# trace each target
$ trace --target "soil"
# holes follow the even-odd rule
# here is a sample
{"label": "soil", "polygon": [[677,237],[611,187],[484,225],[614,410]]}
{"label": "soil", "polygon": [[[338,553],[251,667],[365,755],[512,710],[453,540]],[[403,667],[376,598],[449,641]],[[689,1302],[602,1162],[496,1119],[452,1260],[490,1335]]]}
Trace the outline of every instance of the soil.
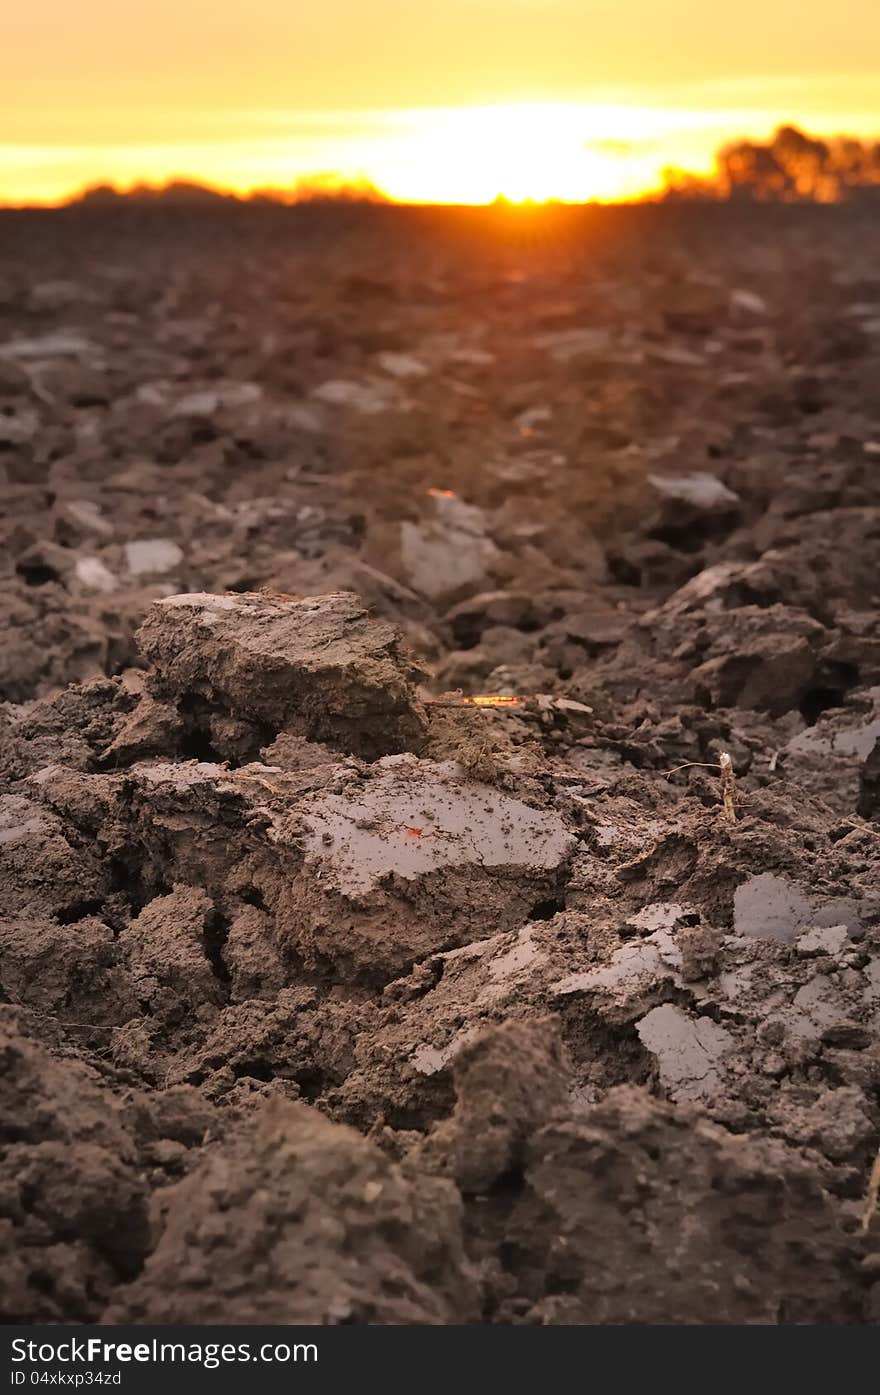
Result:
{"label": "soil", "polygon": [[[880,571],[880,266],[868,217],[842,208],[717,208],[615,210],[179,209],[4,213],[0,219],[0,475],[4,502],[0,671],[0,1235],[0,1309],[6,1322],[579,1323],[870,1323],[880,1318],[880,1222],[866,1198],[880,1138]],[[723,754],[733,763],[733,818],[722,775]]]}

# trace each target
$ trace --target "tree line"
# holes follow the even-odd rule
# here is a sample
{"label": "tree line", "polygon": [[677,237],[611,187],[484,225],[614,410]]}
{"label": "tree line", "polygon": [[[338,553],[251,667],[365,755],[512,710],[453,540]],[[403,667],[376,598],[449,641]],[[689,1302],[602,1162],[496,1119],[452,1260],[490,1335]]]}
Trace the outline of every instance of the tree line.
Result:
{"label": "tree line", "polygon": [[811,136],[792,125],[782,125],[766,142],[739,140],[723,146],[717,154],[715,173],[704,177],[673,169],[665,172],[667,197],[745,202],[833,202],[880,197],[880,140],[866,141],[849,135],[824,139]]}

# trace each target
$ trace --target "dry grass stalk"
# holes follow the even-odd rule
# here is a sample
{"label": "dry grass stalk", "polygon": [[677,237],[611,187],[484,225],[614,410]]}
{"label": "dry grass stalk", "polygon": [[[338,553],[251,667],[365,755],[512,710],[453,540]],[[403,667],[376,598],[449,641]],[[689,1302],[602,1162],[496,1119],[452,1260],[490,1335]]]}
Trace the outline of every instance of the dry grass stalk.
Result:
{"label": "dry grass stalk", "polygon": [[732,758],[728,753],[722,751],[718,762],[687,762],[666,772],[666,779],[684,769],[695,768],[713,769],[719,771],[721,800],[723,816],[727,822],[735,822],[737,818],[736,811],[735,779]]}
{"label": "dry grass stalk", "polygon": [[722,804],[725,819],[731,823],[736,821],[735,791],[734,774],[732,759],[728,753],[724,752],[720,754],[719,761]]}
{"label": "dry grass stalk", "polygon": [[878,1150],[870,1174],[867,1189],[861,1229],[865,1234],[869,1229],[880,1202],[880,1150]]}
{"label": "dry grass stalk", "polygon": [[466,696],[456,695],[423,699],[427,707],[452,708],[459,710],[518,710],[589,716],[593,715],[593,708],[569,698],[547,694],[533,694],[522,696],[494,694],[490,695]]}

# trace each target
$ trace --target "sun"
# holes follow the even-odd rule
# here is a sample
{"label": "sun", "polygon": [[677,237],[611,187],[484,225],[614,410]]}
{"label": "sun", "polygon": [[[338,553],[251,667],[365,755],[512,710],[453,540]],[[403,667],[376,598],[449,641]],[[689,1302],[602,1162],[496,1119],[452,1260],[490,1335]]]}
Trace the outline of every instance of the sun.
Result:
{"label": "sun", "polygon": [[633,194],[633,170],[614,149],[602,149],[600,120],[593,108],[589,135],[585,133],[584,109],[554,104],[525,104],[462,108],[421,114],[405,142],[399,143],[394,161],[380,182],[395,199],[455,203],[484,203],[500,196],[512,202],[560,200],[575,202],[616,199]]}
{"label": "sun", "polygon": [[530,107],[510,107],[485,110],[475,114],[470,137],[461,155],[475,176],[504,197],[515,202],[530,200],[541,201],[550,199],[581,200],[596,197],[607,182],[609,171],[602,169],[602,159],[587,149],[583,141],[565,120],[563,115],[552,108]]}

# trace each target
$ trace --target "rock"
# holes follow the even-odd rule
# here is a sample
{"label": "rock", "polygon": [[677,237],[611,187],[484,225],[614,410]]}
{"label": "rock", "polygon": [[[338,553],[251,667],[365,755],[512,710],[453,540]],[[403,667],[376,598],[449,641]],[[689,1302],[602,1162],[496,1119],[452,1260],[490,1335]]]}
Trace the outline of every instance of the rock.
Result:
{"label": "rock", "polygon": [[481,589],[500,556],[498,548],[487,535],[485,519],[481,510],[468,505],[458,498],[436,493],[431,498],[433,517],[420,523],[405,521],[400,525],[400,555],[407,581],[417,592],[435,602],[448,604],[465,592]]}
{"label": "rock", "polygon": [[251,406],[260,401],[264,392],[258,383],[230,383],[214,385],[209,389],[188,394],[177,400],[171,413],[172,417],[211,417],[224,410],[233,410]]}
{"label": "rock", "polygon": [[754,292],[746,289],[738,288],[732,290],[730,294],[730,302],[733,309],[742,311],[752,316],[763,316],[767,314],[769,308],[765,298]]}
{"label": "rock", "polygon": [[81,284],[73,281],[59,279],[49,281],[39,282],[31,287],[28,299],[30,309],[37,313],[62,311],[79,302],[89,298]]}
{"label": "rock", "polygon": [[648,475],[648,482],[661,496],[677,505],[684,505],[697,512],[728,512],[739,508],[740,502],[739,496],[722,483],[718,478],[705,472],[694,472],[684,476]]}
{"label": "rock", "polygon": [[377,355],[377,361],[382,370],[396,378],[423,378],[429,375],[430,370],[422,361],[411,355],[388,351]]}
{"label": "rock", "polygon": [[124,547],[125,562],[131,575],[162,575],[177,568],[184,559],[184,553],[178,544],[168,539],[151,539],[128,542]]}
{"label": "rock", "polygon": [[312,396],[318,401],[333,407],[347,407],[361,414],[370,416],[377,415],[400,408],[401,404],[394,389],[385,382],[368,380],[363,382],[344,380],[330,380],[313,389]]}
{"label": "rock", "polygon": [[537,347],[544,350],[559,363],[567,363],[581,356],[591,357],[605,355],[612,347],[612,338],[609,330],[603,327],[587,327],[554,331],[538,336],[535,341]]}
{"label": "rock", "polygon": [[60,329],[41,336],[19,337],[7,340],[0,347],[0,357],[29,360],[50,360],[58,358],[86,356],[96,350],[97,346],[76,329]]}
{"label": "rock", "polygon": [[76,559],[74,570],[74,575],[79,583],[88,591],[110,593],[119,589],[119,581],[102,560],[96,557],[82,556]]}
{"label": "rock", "polygon": [[210,709],[257,724],[264,730],[264,745],[281,729],[293,725],[309,739],[323,740],[365,756],[420,745],[425,722],[413,685],[418,673],[391,624],[372,620],[355,595],[346,593],[303,599],[257,594],[212,595],[196,593],[167,597],[153,605],[137,636],[141,650],[154,667],[156,693],[179,702],[198,700]]}
{"label": "rock", "polygon": [[685,475],[648,474],[646,483],[652,491],[656,503],[646,529],[649,536],[691,552],[704,538],[716,536],[730,530],[741,516],[742,504],[739,496],[715,476],[702,470]]}

